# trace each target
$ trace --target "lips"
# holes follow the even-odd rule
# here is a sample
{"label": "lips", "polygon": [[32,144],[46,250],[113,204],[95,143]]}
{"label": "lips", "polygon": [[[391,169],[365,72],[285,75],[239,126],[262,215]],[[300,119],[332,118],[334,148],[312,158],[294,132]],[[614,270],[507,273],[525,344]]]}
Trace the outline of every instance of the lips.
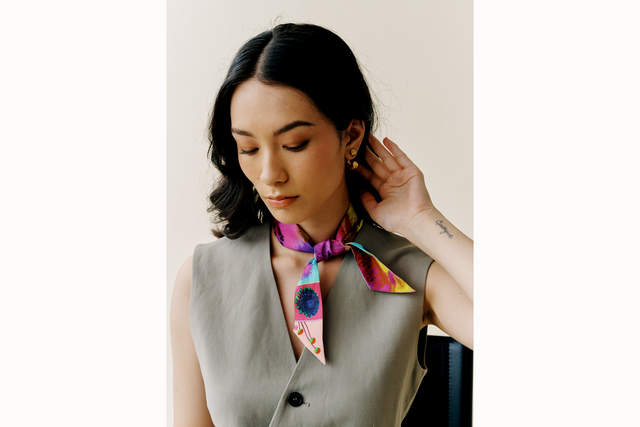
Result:
{"label": "lips", "polygon": [[290,196],[276,195],[271,196],[266,196],[265,199],[270,205],[274,207],[281,208],[289,206],[296,201],[298,196]]}

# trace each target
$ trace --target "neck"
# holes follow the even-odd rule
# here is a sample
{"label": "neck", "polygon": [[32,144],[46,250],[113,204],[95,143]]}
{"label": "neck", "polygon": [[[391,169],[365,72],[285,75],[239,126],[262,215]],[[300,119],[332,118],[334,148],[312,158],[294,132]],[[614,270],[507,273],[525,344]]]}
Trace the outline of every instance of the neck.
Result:
{"label": "neck", "polygon": [[335,238],[338,229],[346,213],[349,206],[349,201],[348,194],[344,194],[346,196],[326,204],[321,213],[299,224],[311,239],[314,245],[322,241]]}

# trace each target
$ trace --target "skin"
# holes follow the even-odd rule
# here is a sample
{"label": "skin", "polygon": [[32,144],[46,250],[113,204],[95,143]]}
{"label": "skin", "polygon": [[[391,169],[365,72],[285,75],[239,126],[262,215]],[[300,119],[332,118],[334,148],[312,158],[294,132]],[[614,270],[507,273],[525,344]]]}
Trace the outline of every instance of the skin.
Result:
{"label": "skin", "polygon": [[[333,237],[349,205],[345,174],[345,163],[354,157],[349,151],[360,148],[365,134],[362,121],[353,120],[346,130],[339,133],[301,92],[288,87],[264,85],[256,80],[250,80],[238,86],[231,100],[232,133],[237,143],[240,167],[276,219],[286,224],[300,224],[315,243]],[[473,242],[458,230],[433,206],[420,171],[398,147],[386,137],[382,143],[370,134],[369,142],[379,157],[369,150],[366,154],[370,169],[360,166],[356,170],[370,181],[383,199],[378,204],[370,193],[362,193],[361,200],[372,218],[386,230],[400,234],[435,259],[427,274],[422,326],[435,325],[469,348],[473,348]],[[182,266],[177,276],[171,308],[171,334],[174,363],[174,426],[213,426],[206,406],[204,386],[191,335],[188,318],[192,260],[190,256]],[[313,255],[285,248],[271,235],[271,261],[296,361],[305,347],[293,333],[294,310],[291,298],[304,267]],[[326,298],[332,286],[344,255],[319,263],[322,297]],[[274,206],[268,201],[284,197],[290,198],[286,206]]]}

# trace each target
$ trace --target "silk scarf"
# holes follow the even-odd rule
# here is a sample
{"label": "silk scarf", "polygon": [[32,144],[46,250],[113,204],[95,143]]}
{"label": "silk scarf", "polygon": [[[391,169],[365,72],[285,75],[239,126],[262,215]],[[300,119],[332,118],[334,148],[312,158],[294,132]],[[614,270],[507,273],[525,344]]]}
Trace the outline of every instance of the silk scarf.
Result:
{"label": "silk scarf", "polygon": [[359,222],[354,207],[350,205],[334,239],[328,239],[313,245],[310,238],[298,224],[283,224],[274,219],[273,230],[275,237],[284,247],[294,250],[314,254],[314,258],[307,263],[303,271],[302,277],[295,289],[294,302],[295,311],[294,328],[295,333],[307,349],[313,353],[322,363],[326,364],[323,341],[323,309],[319,275],[318,263],[343,253],[351,249],[361,274],[369,289],[382,292],[403,293],[416,292],[406,282],[392,272],[372,254],[353,240],[362,226],[363,220]]}

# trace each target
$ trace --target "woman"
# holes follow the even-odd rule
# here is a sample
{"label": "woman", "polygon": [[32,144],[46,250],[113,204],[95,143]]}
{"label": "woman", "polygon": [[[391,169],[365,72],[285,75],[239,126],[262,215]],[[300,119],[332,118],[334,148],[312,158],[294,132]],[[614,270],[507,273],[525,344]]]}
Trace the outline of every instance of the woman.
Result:
{"label": "woman", "polygon": [[175,426],[342,425],[401,425],[425,371],[424,348],[418,348],[419,329],[434,324],[465,345],[473,347],[473,243],[442,216],[432,204],[421,172],[390,139],[378,140],[370,132],[376,120],[369,90],[351,50],[337,35],[314,25],[282,24],[251,39],[238,52],[215,101],[210,128],[211,158],[222,177],[209,198],[222,228],[214,231],[221,240],[197,247],[178,273],[171,307]]}

